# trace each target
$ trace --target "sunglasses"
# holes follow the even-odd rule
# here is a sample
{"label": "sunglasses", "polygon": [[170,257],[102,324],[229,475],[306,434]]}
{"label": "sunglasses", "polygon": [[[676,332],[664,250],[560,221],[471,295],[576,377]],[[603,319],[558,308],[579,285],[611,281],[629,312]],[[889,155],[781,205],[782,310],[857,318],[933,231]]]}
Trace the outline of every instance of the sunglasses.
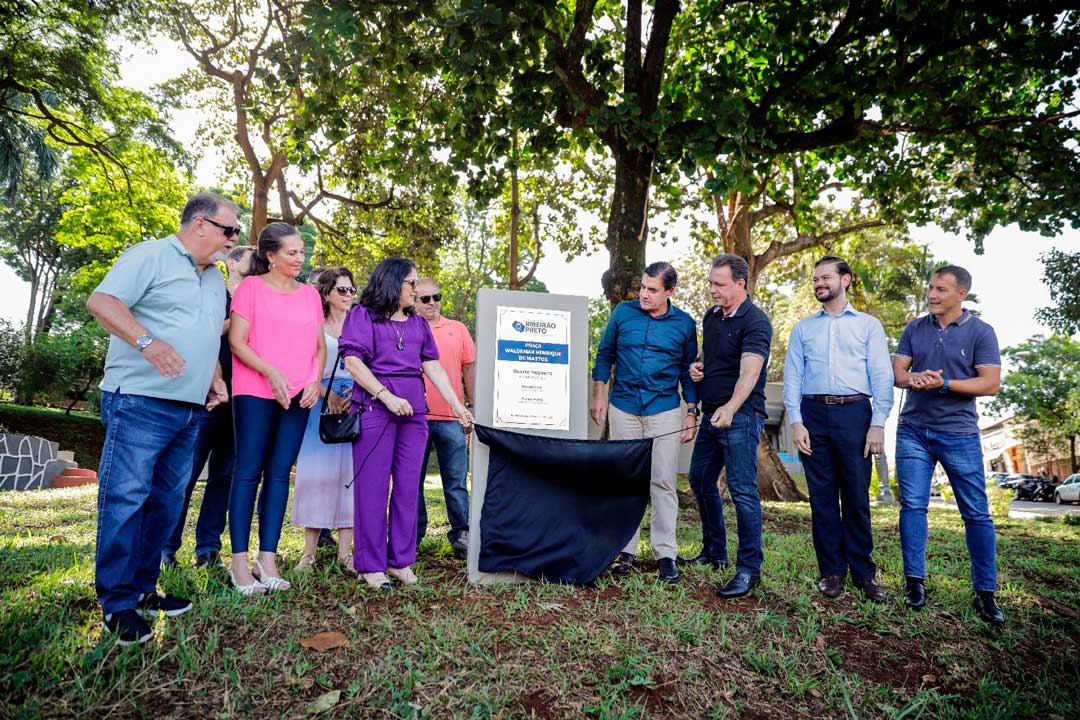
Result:
{"label": "sunglasses", "polygon": [[418,278],[414,278],[409,280],[404,280],[403,283],[406,283],[411,285],[414,290],[417,286],[418,282]]}
{"label": "sunglasses", "polygon": [[221,224],[209,218],[201,217],[207,222],[221,229],[226,238],[230,238],[236,235],[240,232],[240,228]]}
{"label": "sunglasses", "polygon": [[437,293],[433,295],[428,295],[418,296],[419,303],[426,304],[433,300],[436,302],[440,302],[442,298],[442,293]]}
{"label": "sunglasses", "polygon": [[343,296],[348,296],[355,295],[357,291],[356,288],[349,286],[338,286],[333,289],[340,295]]}

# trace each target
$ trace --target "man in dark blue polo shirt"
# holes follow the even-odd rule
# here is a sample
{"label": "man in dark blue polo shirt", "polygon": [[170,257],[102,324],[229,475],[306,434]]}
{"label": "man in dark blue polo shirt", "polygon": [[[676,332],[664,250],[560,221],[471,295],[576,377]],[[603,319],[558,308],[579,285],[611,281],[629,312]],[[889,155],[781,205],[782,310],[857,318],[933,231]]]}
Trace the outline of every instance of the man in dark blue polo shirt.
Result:
{"label": "man in dark blue polo shirt", "polygon": [[[676,272],[669,263],[659,262],[647,266],[640,282],[639,299],[619,304],[613,311],[597,351],[593,372],[593,397],[589,408],[594,421],[602,427],[609,407],[604,395],[614,364],[615,376],[610,392],[610,439],[631,439],[654,438],[652,456],[650,537],[660,579],[671,584],[678,581],[676,533],[678,505],[676,479],[680,439],[684,444],[693,440],[697,422],[697,390],[689,375],[689,366],[697,357],[697,334],[694,319],[671,303],[677,280]],[[636,532],[610,568],[614,574],[628,574],[636,566],[639,536]],[[679,385],[689,410],[683,413],[680,404]]]}
{"label": "man in dark blue polo shirt", "polygon": [[1000,385],[1000,355],[994,328],[961,307],[971,287],[971,275],[963,268],[945,265],[932,275],[927,294],[929,314],[913,321],[904,329],[893,362],[896,387],[908,390],[897,430],[896,464],[901,503],[899,527],[906,580],[905,605],[916,610],[925,606],[927,515],[931,478],[936,464],[940,462],[949,479],[964,523],[975,595],[974,608],[981,619],[994,624],[1004,624],[1004,615],[995,602],[996,578],[996,534],[989,514],[975,397],[996,395]]}
{"label": "man in dark blue polo shirt", "polygon": [[704,419],[692,455],[689,479],[698,504],[702,526],[703,545],[701,553],[688,562],[727,567],[726,533],[717,482],[721,471],[726,468],[728,488],[735,506],[739,541],[735,574],[717,593],[722,597],[739,597],[748,594],[759,582],[763,556],[761,539],[762,527],[760,500],[757,481],[757,450],[766,415],[764,388],[773,327],[764,312],[750,301],[746,290],[749,268],[745,260],[735,254],[722,254],[715,259],[709,277],[710,294],[714,304],[703,319],[703,359],[691,367],[691,377],[697,382]]}

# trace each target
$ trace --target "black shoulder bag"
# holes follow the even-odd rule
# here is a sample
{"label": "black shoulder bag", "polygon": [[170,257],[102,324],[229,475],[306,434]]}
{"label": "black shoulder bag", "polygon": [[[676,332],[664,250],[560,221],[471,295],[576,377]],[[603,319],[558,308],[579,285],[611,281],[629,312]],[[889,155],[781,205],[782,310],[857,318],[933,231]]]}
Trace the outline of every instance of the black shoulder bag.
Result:
{"label": "black shoulder bag", "polygon": [[339,351],[332,370],[326,395],[322,399],[319,421],[319,435],[324,444],[354,443],[360,438],[360,412],[328,413],[328,402],[329,394],[333,392],[334,380],[337,368],[342,363],[343,353]]}

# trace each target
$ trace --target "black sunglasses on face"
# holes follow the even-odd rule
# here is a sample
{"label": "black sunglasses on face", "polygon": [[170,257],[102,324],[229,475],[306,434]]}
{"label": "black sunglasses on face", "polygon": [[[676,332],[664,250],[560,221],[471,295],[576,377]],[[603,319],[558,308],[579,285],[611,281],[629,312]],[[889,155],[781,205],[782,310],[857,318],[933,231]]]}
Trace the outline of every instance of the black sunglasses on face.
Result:
{"label": "black sunglasses on face", "polygon": [[205,221],[221,229],[226,238],[230,238],[238,234],[241,228],[221,224],[209,218],[203,217]]}
{"label": "black sunglasses on face", "polygon": [[428,295],[418,296],[419,303],[426,304],[433,300],[436,302],[440,302],[442,298],[442,293],[437,293],[433,295]]}
{"label": "black sunglasses on face", "polygon": [[349,286],[338,286],[334,288],[338,293],[339,295],[344,296],[355,295],[357,291],[356,292],[356,288]]}

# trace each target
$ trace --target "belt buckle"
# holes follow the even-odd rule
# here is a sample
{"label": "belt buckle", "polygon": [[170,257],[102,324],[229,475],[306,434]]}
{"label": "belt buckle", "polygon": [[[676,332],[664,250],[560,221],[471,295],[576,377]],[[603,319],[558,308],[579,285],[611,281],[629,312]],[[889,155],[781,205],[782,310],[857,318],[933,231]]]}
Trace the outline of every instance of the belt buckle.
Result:
{"label": "belt buckle", "polygon": [[827,395],[825,397],[825,404],[830,405],[843,405],[843,398],[837,396]]}

